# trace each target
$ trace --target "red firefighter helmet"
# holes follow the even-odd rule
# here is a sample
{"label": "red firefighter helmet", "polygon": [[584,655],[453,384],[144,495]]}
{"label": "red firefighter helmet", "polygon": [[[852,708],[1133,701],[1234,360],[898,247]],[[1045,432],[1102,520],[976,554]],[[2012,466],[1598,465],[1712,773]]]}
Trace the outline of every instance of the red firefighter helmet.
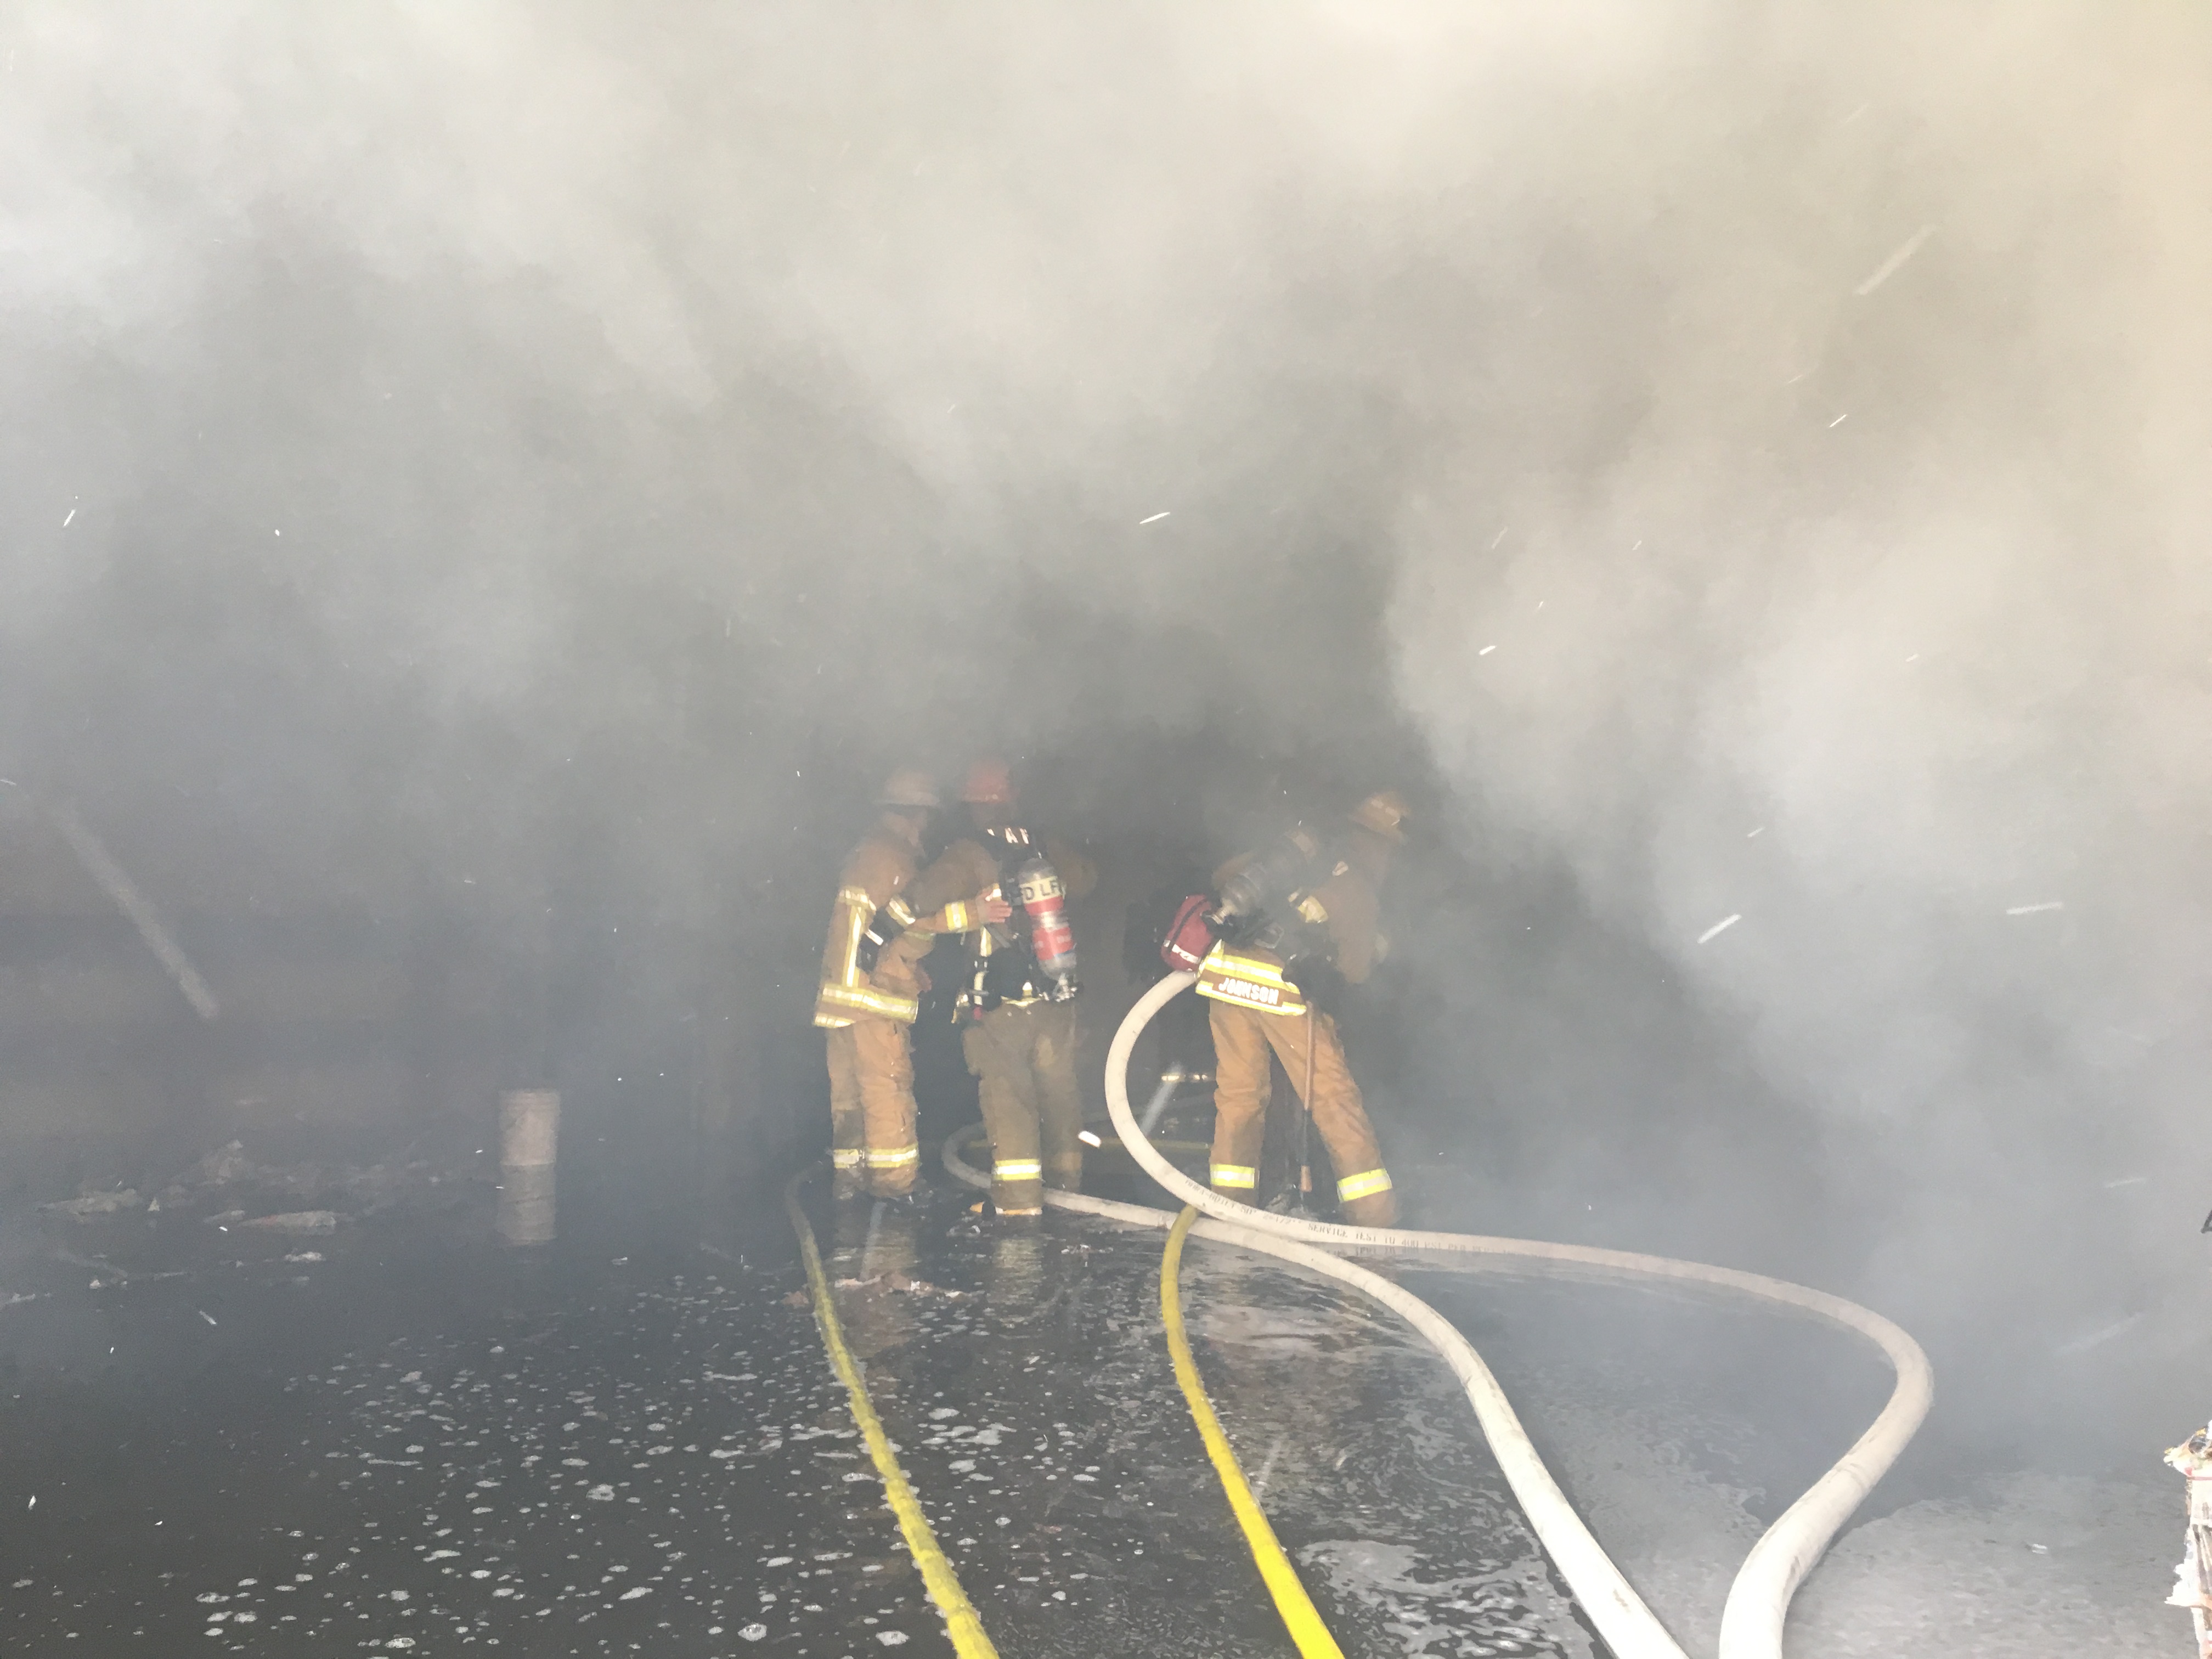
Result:
{"label": "red firefighter helmet", "polygon": [[963,802],[975,805],[1012,805],[1015,799],[1008,766],[1003,760],[994,757],[982,757],[972,762],[968,770],[961,795]]}

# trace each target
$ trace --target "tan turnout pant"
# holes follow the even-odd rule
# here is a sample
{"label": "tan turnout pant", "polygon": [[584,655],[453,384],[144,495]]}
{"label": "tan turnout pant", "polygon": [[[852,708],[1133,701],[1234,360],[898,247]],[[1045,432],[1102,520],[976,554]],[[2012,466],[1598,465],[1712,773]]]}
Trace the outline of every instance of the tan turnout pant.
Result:
{"label": "tan turnout pant", "polygon": [[1080,1093],[1075,1073],[1077,1025],[1073,1003],[1037,1003],[1000,1006],[970,1024],[963,1036],[963,1053],[970,1071],[978,1079],[981,1106],[993,1151],[993,1203],[1002,1214],[1033,1214],[1041,1212],[1044,1186],[1068,1191],[1080,1187],[1082,1164]]}
{"label": "tan turnout pant", "polygon": [[1312,1043],[1312,1097],[1306,1103],[1335,1170],[1341,1213],[1352,1224],[1388,1227],[1397,1222],[1397,1203],[1359,1091],[1349,1070],[1334,1020],[1316,1010],[1297,1016],[1268,1014],[1208,998],[1211,1029],[1216,1052],[1216,1121],[1210,1181],[1215,1191],[1242,1202],[1255,1203],[1270,1079],[1270,1054],[1279,1058],[1302,1101],[1307,1091],[1309,1042]]}
{"label": "tan turnout pant", "polygon": [[827,1058],[831,1094],[833,1184],[837,1197],[903,1195],[914,1189],[919,1158],[908,1027],[898,1021],[865,1018],[827,1032]]}

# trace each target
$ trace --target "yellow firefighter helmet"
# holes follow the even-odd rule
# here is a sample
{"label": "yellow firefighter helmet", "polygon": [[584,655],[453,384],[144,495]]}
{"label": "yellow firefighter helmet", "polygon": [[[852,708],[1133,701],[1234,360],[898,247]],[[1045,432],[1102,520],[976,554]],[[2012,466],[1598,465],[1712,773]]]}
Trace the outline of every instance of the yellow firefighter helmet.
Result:
{"label": "yellow firefighter helmet", "polygon": [[899,769],[887,778],[878,793],[877,804],[886,807],[911,810],[936,810],[942,805],[936,782],[928,773],[915,769]]}

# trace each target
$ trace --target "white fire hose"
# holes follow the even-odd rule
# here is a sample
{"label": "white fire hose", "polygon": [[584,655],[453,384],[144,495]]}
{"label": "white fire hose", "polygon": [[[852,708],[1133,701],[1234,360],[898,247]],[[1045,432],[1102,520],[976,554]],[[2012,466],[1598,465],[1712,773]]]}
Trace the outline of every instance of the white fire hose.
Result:
{"label": "white fire hose", "polygon": [[[1124,1148],[1170,1194],[1210,1218],[1191,1229],[1196,1236],[1265,1253],[1356,1285],[1401,1316],[1437,1350],[1463,1385],[1492,1452],[1534,1531],[1581,1606],[1619,1659],[1687,1659],[1682,1650],[1604,1553],[1542,1462],[1502,1389],[1476,1351],[1449,1321],[1404,1288],[1316,1244],[1389,1251],[1428,1251],[1513,1261],[1533,1270],[1634,1280],[1658,1279],[1713,1286],[1822,1318],[1872,1341],[1894,1370],[1898,1382],[1884,1409],[1859,1440],[1759,1538],[1735,1578],[1723,1613],[1718,1659],[1780,1659],[1785,1614],[1792,1595],[1832,1538],[1912,1437],[1932,1403],[1932,1370],[1919,1345],[1889,1320],[1838,1297],[1754,1273],[1637,1253],[1481,1236],[1352,1226],[1273,1213],[1225,1200],[1183,1175],[1151,1145],[1130,1111],[1126,1071],[1138,1038],[1160,1007],[1195,981],[1195,975],[1178,972],[1159,981],[1131,1009],[1116,1034],[1104,1070],[1109,1108]],[[1174,1222],[1173,1212],[1072,1193],[1047,1191],[1048,1204],[1128,1224],[1164,1229]],[[958,1158],[957,1138],[944,1152],[947,1170],[969,1185],[988,1185],[988,1177]]]}

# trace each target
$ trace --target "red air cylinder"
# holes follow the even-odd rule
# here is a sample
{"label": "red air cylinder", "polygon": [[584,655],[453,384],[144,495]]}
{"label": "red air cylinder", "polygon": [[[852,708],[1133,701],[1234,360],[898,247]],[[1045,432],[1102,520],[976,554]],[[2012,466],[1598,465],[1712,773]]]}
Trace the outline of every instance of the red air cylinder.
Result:
{"label": "red air cylinder", "polygon": [[1196,972],[1220,936],[1208,915],[1210,902],[1205,895],[1193,895],[1183,899],[1160,946],[1161,958],[1171,970]]}
{"label": "red air cylinder", "polygon": [[1067,916],[1064,884],[1049,862],[1041,855],[1034,855],[1022,865],[1015,878],[1018,900],[1030,922],[1032,949],[1040,969],[1048,978],[1072,984],[1078,963],[1074,936]]}

